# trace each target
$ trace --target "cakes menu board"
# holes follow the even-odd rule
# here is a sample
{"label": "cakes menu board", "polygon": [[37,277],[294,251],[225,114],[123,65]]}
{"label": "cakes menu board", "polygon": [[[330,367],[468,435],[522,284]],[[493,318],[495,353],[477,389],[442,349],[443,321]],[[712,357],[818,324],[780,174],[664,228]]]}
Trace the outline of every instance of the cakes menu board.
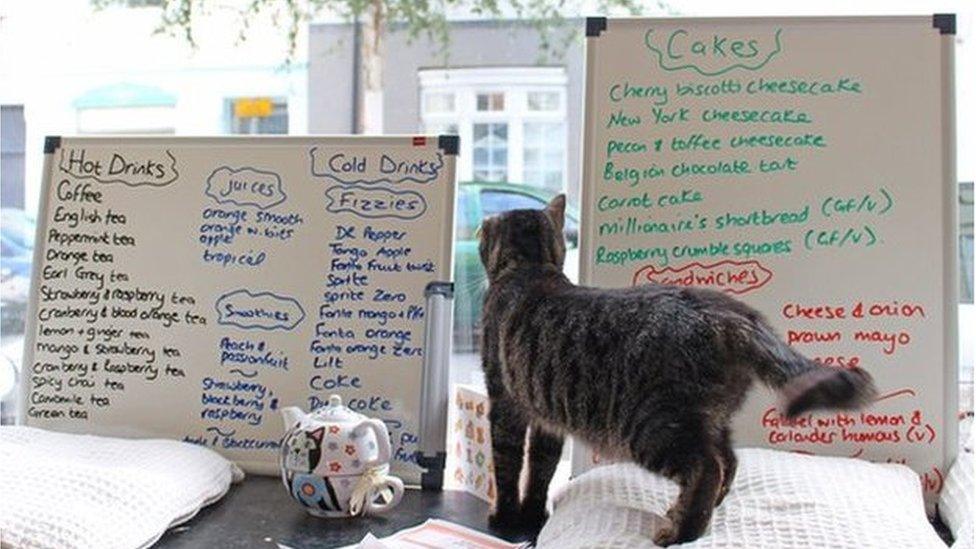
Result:
{"label": "cakes menu board", "polygon": [[910,464],[920,475],[930,497],[940,489],[947,461],[955,450],[956,360],[955,203],[952,57],[954,17],[712,19],[590,19],[587,24],[581,278],[588,285],[617,287],[657,283],[711,288],[731,294],[758,308],[789,343],[806,355],[835,368],[862,366],[874,375],[882,395],[864,411],[807,414],[790,421],[778,412],[774,393],[757,389],[736,419],[735,444]]}

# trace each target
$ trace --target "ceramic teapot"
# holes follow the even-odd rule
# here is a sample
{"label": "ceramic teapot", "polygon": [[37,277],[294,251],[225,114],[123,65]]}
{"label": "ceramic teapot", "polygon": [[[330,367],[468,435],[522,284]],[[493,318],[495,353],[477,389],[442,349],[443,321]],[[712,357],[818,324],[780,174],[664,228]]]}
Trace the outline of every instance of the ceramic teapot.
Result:
{"label": "ceramic teapot", "polygon": [[399,478],[388,475],[391,452],[388,430],[382,420],[369,418],[344,406],[339,395],[331,395],[327,404],[308,414],[295,407],[282,408],[286,432],[282,440],[279,464],[283,482],[295,500],[304,506],[309,513],[316,516],[340,517],[387,512],[398,504],[403,494],[403,485]]}

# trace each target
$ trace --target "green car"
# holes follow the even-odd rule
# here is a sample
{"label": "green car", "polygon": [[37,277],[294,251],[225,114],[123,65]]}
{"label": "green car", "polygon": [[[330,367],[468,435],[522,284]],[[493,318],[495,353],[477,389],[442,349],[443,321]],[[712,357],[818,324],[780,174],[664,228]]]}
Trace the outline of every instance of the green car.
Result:
{"label": "green car", "polygon": [[[557,193],[552,191],[518,184],[482,182],[461,182],[458,187],[456,210],[454,265],[455,294],[454,299],[454,348],[456,352],[472,351],[478,349],[480,338],[480,319],[483,295],[488,283],[479,256],[476,232],[483,218],[514,209],[542,209]],[[567,207],[565,234],[567,242],[567,257],[566,262],[567,276],[575,280],[578,267],[578,245],[579,219],[577,210]]]}

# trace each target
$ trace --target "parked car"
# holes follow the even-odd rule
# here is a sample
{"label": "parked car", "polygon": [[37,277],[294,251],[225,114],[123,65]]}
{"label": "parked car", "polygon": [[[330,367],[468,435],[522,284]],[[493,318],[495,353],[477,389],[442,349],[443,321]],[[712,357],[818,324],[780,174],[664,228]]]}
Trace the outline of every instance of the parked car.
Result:
{"label": "parked car", "polygon": [[16,419],[19,381],[21,377],[22,351],[32,264],[35,229],[35,219],[20,209],[3,208],[0,212],[0,336],[0,420],[0,424],[12,423]]}
{"label": "parked car", "polygon": [[23,343],[23,336],[15,338],[5,338],[5,343],[0,346],[0,425],[7,425],[16,423],[19,404],[19,390],[20,386]]}
{"label": "parked car", "polygon": [[29,289],[35,229],[35,219],[22,210],[18,209],[5,208],[0,211],[0,331],[5,337],[23,333]]}
{"label": "parked car", "polygon": [[[454,303],[454,349],[459,352],[472,351],[478,348],[480,337],[480,320],[483,295],[488,285],[478,252],[477,228],[485,217],[515,209],[542,209],[557,193],[547,190],[519,184],[482,182],[461,182],[458,187],[456,210],[454,269],[455,292]],[[567,207],[564,233],[567,241],[566,271],[569,277],[575,281],[578,268],[579,217],[576,210]]]}

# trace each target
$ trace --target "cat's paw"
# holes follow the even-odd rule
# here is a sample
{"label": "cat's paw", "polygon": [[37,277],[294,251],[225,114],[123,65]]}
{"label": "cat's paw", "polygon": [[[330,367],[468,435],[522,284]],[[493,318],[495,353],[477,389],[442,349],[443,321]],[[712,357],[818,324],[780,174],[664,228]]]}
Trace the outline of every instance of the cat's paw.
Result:
{"label": "cat's paw", "polygon": [[521,520],[520,513],[513,511],[509,508],[500,508],[493,512],[488,519],[489,526],[494,529],[501,530],[514,530],[519,528],[521,524]]}
{"label": "cat's paw", "polygon": [[703,535],[708,523],[701,524],[686,522],[682,523],[671,520],[670,524],[662,527],[654,534],[653,539],[656,545],[663,547],[675,544],[691,542],[697,539]]}
{"label": "cat's paw", "polygon": [[520,517],[520,523],[526,530],[539,531],[549,518],[549,515],[544,505],[523,505]]}
{"label": "cat's paw", "polygon": [[676,543],[678,536],[678,531],[673,525],[669,524],[670,525],[663,526],[655,533],[652,539],[657,546],[665,547]]}

